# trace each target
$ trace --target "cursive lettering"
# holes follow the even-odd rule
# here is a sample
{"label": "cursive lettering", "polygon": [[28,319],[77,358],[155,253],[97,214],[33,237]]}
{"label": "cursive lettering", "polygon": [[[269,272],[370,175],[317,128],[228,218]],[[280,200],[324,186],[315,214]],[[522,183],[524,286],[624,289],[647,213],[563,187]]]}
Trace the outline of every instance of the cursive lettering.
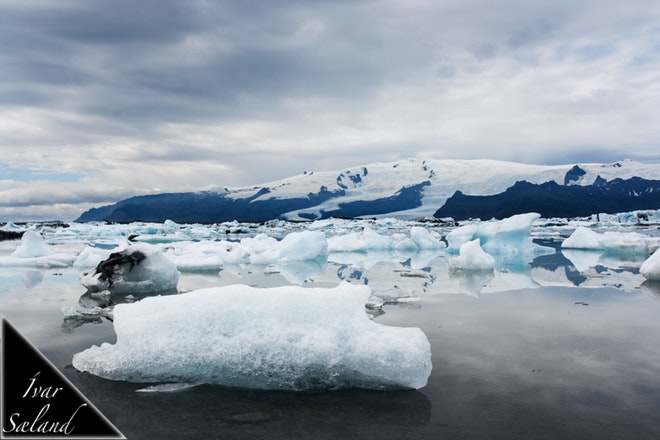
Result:
{"label": "cursive lettering", "polygon": [[[57,421],[49,420],[48,415],[51,408],[51,403],[45,403],[34,417],[16,412],[9,417],[9,424],[11,425],[7,430],[3,425],[2,432],[7,433],[39,433],[43,434],[58,433],[68,435],[75,429],[73,422],[80,409],[88,405],[84,402],[75,409],[67,421]],[[44,385],[37,382],[40,371],[34,374],[29,380],[27,387],[21,397],[24,399],[52,399],[64,388]]]}

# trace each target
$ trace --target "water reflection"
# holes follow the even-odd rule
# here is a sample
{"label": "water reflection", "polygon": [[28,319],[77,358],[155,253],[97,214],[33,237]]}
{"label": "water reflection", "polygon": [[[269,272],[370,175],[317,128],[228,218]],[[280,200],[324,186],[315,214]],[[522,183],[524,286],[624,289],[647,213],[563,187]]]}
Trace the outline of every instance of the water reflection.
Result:
{"label": "water reflection", "polygon": [[88,290],[78,298],[78,307],[64,307],[62,311],[64,315],[61,328],[64,333],[70,333],[76,328],[86,324],[101,324],[106,321],[113,322],[113,317],[112,312],[115,305],[123,303],[133,303],[149,296],[160,295],[171,295],[180,293],[175,289],[165,291],[161,291],[154,293],[144,293],[126,294],[107,291],[93,292]]}
{"label": "water reflection", "polygon": [[21,277],[22,278],[23,286],[29,289],[34,287],[42,281],[44,276],[44,270],[24,270]]}
{"label": "water reflection", "polygon": [[272,439],[311,438],[381,439],[385,438],[420,439],[431,418],[432,405],[426,395],[418,391],[396,391],[384,392],[365,390],[345,390],[330,392],[276,392],[234,389],[205,385],[175,392],[137,393],[144,385],[110,381],[79,372],[77,386],[88,397],[99,403],[99,408],[129,439],[156,438],[221,438],[244,439],[266,438]]}
{"label": "water reflection", "polygon": [[642,292],[655,301],[660,302],[660,281],[646,280],[640,287]]}

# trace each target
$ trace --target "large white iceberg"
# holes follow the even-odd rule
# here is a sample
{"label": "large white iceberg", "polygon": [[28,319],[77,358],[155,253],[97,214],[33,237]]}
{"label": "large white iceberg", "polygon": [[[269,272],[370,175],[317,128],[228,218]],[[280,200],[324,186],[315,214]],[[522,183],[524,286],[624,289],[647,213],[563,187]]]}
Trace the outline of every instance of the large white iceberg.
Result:
{"label": "large white iceberg", "polygon": [[386,326],[370,320],[365,313],[365,305],[370,295],[369,287],[344,283],[334,288],[306,288],[291,286],[260,289],[242,285],[209,288],[171,296],[150,297],[134,304],[118,304],[114,310],[114,325],[118,342],[90,348],[73,356],[73,367],[108,379],[138,382],[172,382],[211,383],[235,387],[294,390],[357,387],[377,389],[418,389],[424,387],[432,369],[430,344],[421,329]]}
{"label": "large white iceberg", "polygon": [[90,291],[95,292],[108,290],[114,293],[147,293],[165,291],[176,289],[180,274],[175,264],[165,257],[158,247],[145,243],[135,243],[121,251],[113,253],[98,265],[94,271],[83,273],[80,278],[81,284]]}

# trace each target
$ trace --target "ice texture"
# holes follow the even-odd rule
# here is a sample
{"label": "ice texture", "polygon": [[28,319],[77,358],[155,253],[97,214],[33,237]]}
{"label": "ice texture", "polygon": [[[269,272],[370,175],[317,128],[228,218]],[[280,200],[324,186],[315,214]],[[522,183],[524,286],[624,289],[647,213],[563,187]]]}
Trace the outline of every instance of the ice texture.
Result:
{"label": "ice texture", "polygon": [[151,293],[176,289],[180,273],[175,264],[163,255],[158,247],[145,243],[136,243],[119,252],[111,254],[109,258],[100,263],[94,271],[83,273],[80,278],[81,284],[93,292],[109,290],[114,293]]}
{"label": "ice texture", "polygon": [[646,279],[654,281],[660,281],[660,249],[658,249],[644,262],[640,268],[640,272]]}
{"label": "ice texture", "polygon": [[455,257],[450,260],[450,266],[456,269],[469,270],[493,270],[495,267],[495,258],[491,255],[485,252],[480,245],[480,239],[475,239],[466,243],[465,243],[460,247],[459,256]]}
{"label": "ice texture", "polygon": [[261,288],[239,285],[202,289],[178,295],[150,297],[133,304],[118,304],[114,310],[114,326],[117,337],[117,343],[92,347],[73,356],[74,368],[109,379],[148,383],[161,382],[211,383],[243,388],[300,390],[357,387],[375,389],[418,389],[424,387],[432,369],[430,344],[421,329],[386,326],[370,320],[365,313],[365,305],[370,295],[370,287],[343,283],[333,288],[304,288],[296,286]]}

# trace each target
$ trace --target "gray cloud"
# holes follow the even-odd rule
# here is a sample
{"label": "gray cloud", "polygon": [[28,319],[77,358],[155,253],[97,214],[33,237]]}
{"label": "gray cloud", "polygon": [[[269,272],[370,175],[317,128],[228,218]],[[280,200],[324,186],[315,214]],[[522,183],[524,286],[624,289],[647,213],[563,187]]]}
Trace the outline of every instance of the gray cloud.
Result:
{"label": "gray cloud", "polygon": [[[53,173],[86,174],[85,184],[110,199],[118,194],[110,188],[125,186],[134,192],[258,183],[310,169],[330,169],[409,156],[512,159],[546,163],[572,157],[592,161],[618,156],[658,161],[659,130],[653,116],[660,105],[660,52],[658,48],[660,9],[655,1],[635,0],[629,2],[575,1],[533,2],[519,0],[448,2],[418,1],[294,1],[271,2],[237,1],[68,1],[8,0],[0,3],[0,163],[12,168],[34,167]],[[41,204],[36,191],[24,191],[19,202],[6,188],[0,192],[0,206]],[[99,201],[98,197],[81,191],[70,204]]]}

